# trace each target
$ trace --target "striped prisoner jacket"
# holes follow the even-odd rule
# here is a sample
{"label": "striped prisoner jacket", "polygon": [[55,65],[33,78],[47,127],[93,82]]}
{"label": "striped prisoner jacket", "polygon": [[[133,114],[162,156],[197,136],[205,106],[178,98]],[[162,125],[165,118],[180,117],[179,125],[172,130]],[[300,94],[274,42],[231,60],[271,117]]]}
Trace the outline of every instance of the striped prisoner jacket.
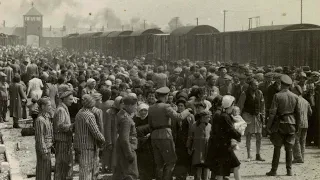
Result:
{"label": "striped prisoner jacket", "polygon": [[54,117],[53,125],[54,131],[54,137],[55,141],[68,142],[72,142],[73,135],[72,132],[72,126],[69,111],[67,106],[62,102],[58,105]]}
{"label": "striped prisoner jacket", "polygon": [[76,149],[83,150],[93,150],[97,149],[97,146],[102,144],[105,143],[105,139],[103,135],[100,131],[96,122],[96,120],[92,110],[84,108],[82,108],[78,113],[76,116],[75,125],[75,133],[74,146]]}
{"label": "striped prisoner jacket", "polygon": [[37,151],[43,154],[48,153],[50,149],[53,145],[53,128],[49,118],[49,114],[39,114],[38,118],[35,121],[35,145],[36,151]]}

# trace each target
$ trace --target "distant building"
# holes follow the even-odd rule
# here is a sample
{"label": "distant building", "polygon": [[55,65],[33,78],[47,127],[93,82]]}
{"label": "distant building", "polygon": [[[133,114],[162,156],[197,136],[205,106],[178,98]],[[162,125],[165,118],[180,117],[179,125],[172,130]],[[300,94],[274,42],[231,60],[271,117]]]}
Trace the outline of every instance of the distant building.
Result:
{"label": "distant building", "polygon": [[32,7],[23,17],[23,27],[6,27],[4,22],[4,27],[0,27],[0,33],[8,35],[18,36],[19,38],[20,44],[26,45],[30,45],[44,47],[49,47],[53,48],[58,47],[62,47],[62,37],[72,33],[81,33],[94,32],[103,31],[102,28],[97,29],[91,28],[69,28],[65,26],[61,28],[43,27],[43,16],[36,8],[32,6]]}

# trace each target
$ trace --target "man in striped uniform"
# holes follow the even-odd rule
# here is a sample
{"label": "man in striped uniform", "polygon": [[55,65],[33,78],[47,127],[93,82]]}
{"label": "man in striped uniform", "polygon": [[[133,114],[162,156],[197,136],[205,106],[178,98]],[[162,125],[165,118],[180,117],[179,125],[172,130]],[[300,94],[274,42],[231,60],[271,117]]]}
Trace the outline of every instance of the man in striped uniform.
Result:
{"label": "man in striped uniform", "polygon": [[36,173],[36,180],[51,180],[51,148],[53,144],[53,130],[52,125],[50,121],[50,114],[49,114],[51,107],[51,103],[49,99],[47,98],[42,98],[38,101],[40,113],[38,117],[35,121],[35,145],[37,158]]}
{"label": "man in striped uniform", "polygon": [[95,101],[92,96],[88,95],[84,95],[82,98],[83,107],[76,116],[75,127],[75,147],[80,151],[79,170],[80,174],[79,175],[79,180],[93,180],[97,179],[97,169],[98,151],[99,147],[101,148],[105,143],[105,139],[103,135],[99,130],[98,126],[96,122],[95,116],[92,111],[92,109],[95,105]]}
{"label": "man in striped uniform", "polygon": [[[112,180],[120,180],[128,178],[129,179],[138,179],[139,175],[137,163],[137,158],[135,150],[137,149],[138,142],[137,138],[137,134],[135,124],[132,118],[137,109],[137,97],[132,94],[130,94],[123,98],[124,108],[120,110],[117,115],[119,136],[116,144],[117,154],[117,158],[116,162],[117,162],[114,174]],[[143,163],[145,162],[140,162]]]}
{"label": "man in striped uniform", "polygon": [[70,115],[68,110],[68,106],[70,106],[73,102],[73,93],[72,89],[70,89],[68,85],[59,85],[59,97],[61,101],[56,110],[54,117],[53,125],[54,129],[55,147],[56,162],[55,165],[55,175],[54,180],[61,180],[72,179],[72,171],[73,173],[72,164],[73,160],[72,149],[73,127],[73,124],[71,124]]}

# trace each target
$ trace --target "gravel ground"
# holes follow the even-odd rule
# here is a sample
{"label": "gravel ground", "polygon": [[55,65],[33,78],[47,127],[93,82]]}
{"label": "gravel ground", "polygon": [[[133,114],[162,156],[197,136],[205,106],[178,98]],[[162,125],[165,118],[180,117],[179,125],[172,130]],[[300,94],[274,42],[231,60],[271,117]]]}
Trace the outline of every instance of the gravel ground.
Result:
{"label": "gravel ground", "polygon": [[[293,165],[294,176],[290,177],[285,176],[286,172],[285,165],[285,160],[284,149],[282,149],[280,163],[278,171],[279,176],[275,177],[268,177],[264,174],[269,171],[271,167],[271,163],[273,150],[273,146],[268,139],[263,139],[261,153],[262,157],[267,160],[264,162],[258,162],[256,161],[246,162],[246,157],[245,142],[244,137],[240,145],[240,150],[236,151],[236,153],[239,158],[241,162],[241,169],[242,179],[259,180],[320,180],[320,149],[316,148],[307,147],[305,155],[305,164]],[[10,144],[7,150],[14,152],[15,158],[19,159],[21,172],[24,178],[27,180],[27,174],[35,174],[36,159],[34,145],[34,137],[21,137],[20,132],[22,130],[12,129],[2,129],[5,139]],[[252,155],[255,155],[255,142],[253,139],[252,146]],[[20,149],[18,152],[16,149],[16,145],[18,141],[20,144]],[[75,166],[75,170],[79,169]],[[194,179],[190,177],[189,180]],[[35,178],[28,178],[30,180]],[[233,180],[233,177],[229,178]],[[79,179],[75,177],[74,179]]]}

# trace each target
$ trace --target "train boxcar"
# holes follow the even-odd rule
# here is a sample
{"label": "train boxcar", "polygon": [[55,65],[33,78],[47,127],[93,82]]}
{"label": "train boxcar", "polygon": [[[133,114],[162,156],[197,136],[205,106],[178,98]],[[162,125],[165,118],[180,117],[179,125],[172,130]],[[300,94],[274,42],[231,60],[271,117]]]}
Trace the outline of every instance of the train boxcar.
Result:
{"label": "train boxcar", "polygon": [[170,59],[169,52],[169,34],[154,34],[152,35],[153,41],[153,50],[152,55],[153,59],[159,59],[167,61]]}
{"label": "train boxcar", "polygon": [[153,53],[153,44],[154,46],[153,39],[153,34],[162,34],[163,32],[159,29],[154,28],[152,29],[148,29],[136,31],[132,32],[127,40],[128,40],[130,45],[128,52],[130,52],[130,55],[126,58],[132,58],[136,57],[145,56],[152,55]]}
{"label": "train boxcar", "polygon": [[120,38],[124,36],[128,36],[134,31],[116,31],[109,33],[106,38],[106,42],[107,54],[105,55],[109,55],[115,57],[120,57],[122,55],[123,57],[123,45],[122,40],[124,39]]}
{"label": "train boxcar", "polygon": [[68,49],[70,51],[74,50],[78,50],[78,48],[76,42],[76,38],[79,34],[77,33],[73,33],[75,34],[70,34],[62,38],[62,43],[64,48]]}
{"label": "train boxcar", "polygon": [[96,38],[96,42],[100,44],[97,46],[99,46],[98,49],[100,53],[107,54],[107,37],[112,31],[108,32],[104,32],[98,36]]}
{"label": "train boxcar", "polygon": [[170,35],[169,39],[170,59],[173,60],[185,59],[196,60],[197,49],[195,45],[195,35],[197,34],[218,33],[219,31],[215,28],[211,26],[205,25],[200,25],[198,26],[187,26],[178,28],[171,32]]}

